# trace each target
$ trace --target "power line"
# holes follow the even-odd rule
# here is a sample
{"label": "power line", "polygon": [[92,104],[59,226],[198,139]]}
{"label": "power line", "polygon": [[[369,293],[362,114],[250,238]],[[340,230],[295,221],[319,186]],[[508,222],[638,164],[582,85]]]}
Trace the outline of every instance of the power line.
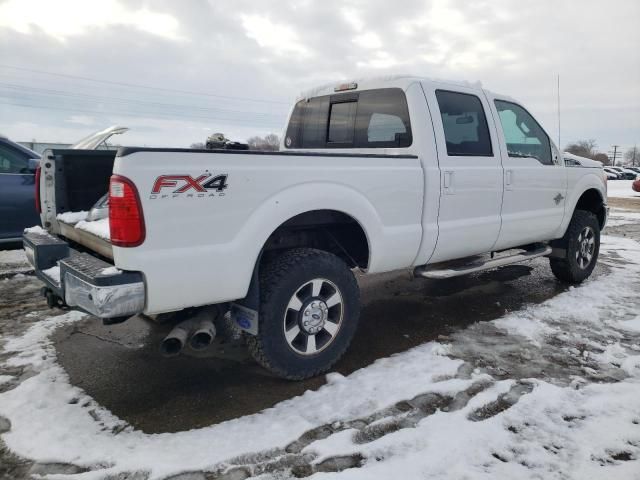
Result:
{"label": "power line", "polygon": [[[272,117],[275,119],[284,117],[285,113],[278,113],[262,112],[212,107],[207,107],[185,104],[167,103],[106,96],[67,92],[66,91],[25,86],[0,82],[0,86],[10,90],[25,91],[28,96],[47,96],[54,100],[61,100],[74,99],[80,101],[84,100],[101,101],[106,101],[110,103],[117,103],[130,106],[134,105],[151,107],[187,109],[204,113],[211,112],[215,113],[244,114],[261,117]],[[2,94],[2,90],[0,90],[0,95]],[[11,100],[16,97],[10,97]]]}
{"label": "power line", "polygon": [[5,68],[39,74],[80,80],[106,84],[136,88],[141,88],[145,89],[179,93],[193,95],[244,101],[264,103],[279,104],[289,105],[289,102],[242,97],[219,95],[209,93],[167,88],[140,84],[136,84],[98,79],[94,78],[39,70],[2,64],[0,64],[0,68]]}
{"label": "power line", "polygon": [[90,113],[96,115],[108,115],[136,117],[154,117],[158,116],[169,119],[177,117],[184,119],[203,119],[211,121],[216,120],[222,122],[239,124],[245,126],[257,126],[278,129],[283,126],[274,123],[249,121],[240,119],[222,119],[218,117],[210,116],[202,116],[187,114],[155,112],[145,112],[133,113],[95,110],[61,107],[56,107],[18,103],[0,102],[0,105],[6,105],[55,111],[66,111],[84,113]]}

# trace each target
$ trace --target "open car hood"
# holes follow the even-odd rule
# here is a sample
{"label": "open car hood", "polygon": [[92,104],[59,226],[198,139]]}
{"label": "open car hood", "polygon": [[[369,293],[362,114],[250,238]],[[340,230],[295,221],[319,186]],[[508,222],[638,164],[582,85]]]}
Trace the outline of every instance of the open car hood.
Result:
{"label": "open car hood", "polygon": [[100,145],[105,144],[108,139],[113,135],[121,134],[129,130],[129,128],[115,125],[100,131],[93,133],[77,142],[69,148],[71,149],[94,150],[98,149]]}

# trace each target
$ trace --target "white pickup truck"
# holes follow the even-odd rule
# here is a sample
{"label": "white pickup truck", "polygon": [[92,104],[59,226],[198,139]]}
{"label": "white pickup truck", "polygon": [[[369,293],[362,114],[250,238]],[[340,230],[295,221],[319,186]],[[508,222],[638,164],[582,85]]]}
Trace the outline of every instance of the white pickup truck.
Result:
{"label": "white pickup truck", "polygon": [[[26,230],[23,243],[51,305],[66,305],[115,323],[137,314],[152,317],[161,313],[183,311],[183,319],[162,343],[165,354],[176,354],[182,347],[198,349],[209,344],[222,317],[244,331],[250,351],[258,362],[282,378],[301,379],[327,371],[345,351],[355,333],[360,311],[355,269],[368,274],[411,268],[416,277],[447,278],[547,255],[553,273],[561,282],[578,283],[589,277],[598,259],[600,232],[607,220],[606,178],[600,164],[587,159],[566,161],[543,128],[523,106],[511,98],[490,92],[477,85],[401,77],[332,85],[313,90],[294,104],[279,152],[124,147],[117,151],[55,150],[43,154],[37,186],[44,229]],[[108,191],[108,218],[96,219],[83,213]]]}

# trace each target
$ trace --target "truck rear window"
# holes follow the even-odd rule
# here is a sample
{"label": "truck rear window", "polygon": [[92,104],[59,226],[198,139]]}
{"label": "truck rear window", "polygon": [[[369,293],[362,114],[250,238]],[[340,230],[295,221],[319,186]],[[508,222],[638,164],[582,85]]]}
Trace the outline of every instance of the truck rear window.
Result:
{"label": "truck rear window", "polygon": [[400,88],[388,88],[316,97],[299,101],[292,112],[285,139],[285,147],[290,148],[378,148],[407,147],[412,144],[412,136],[406,97]]}

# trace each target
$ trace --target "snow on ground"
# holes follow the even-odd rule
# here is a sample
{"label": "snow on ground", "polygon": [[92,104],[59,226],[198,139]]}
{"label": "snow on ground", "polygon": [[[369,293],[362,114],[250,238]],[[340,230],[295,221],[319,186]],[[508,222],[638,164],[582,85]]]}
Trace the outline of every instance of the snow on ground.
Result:
{"label": "snow on ground", "polygon": [[630,239],[604,236],[601,259],[610,271],[539,305],[530,306],[491,322],[479,322],[455,333],[445,342],[430,342],[376,362],[346,377],[336,373],[328,375],[328,384],[259,413],[192,431],[149,435],[129,427],[72,384],[58,362],[49,337],[57,327],[78,321],[83,315],[75,311],[34,324],[21,336],[7,340],[4,347],[7,358],[2,366],[27,368],[32,374],[14,388],[0,394],[0,415],[10,419],[11,429],[1,437],[14,453],[37,461],[71,463],[90,470],[67,478],[96,479],[124,472],[148,472],[152,479],[187,471],[235,472],[240,479],[252,474],[271,479],[317,474],[313,478],[369,479],[373,478],[568,479],[601,478],[638,479],[640,470],[640,301],[640,244]]}
{"label": "snow on ground", "polygon": [[77,212],[66,212],[58,214],[56,218],[61,221],[70,224],[75,224],[86,219],[88,212],[86,211],[81,211]]}
{"label": "snow on ground", "polygon": [[640,224],[640,212],[636,212],[623,209],[613,209],[610,213],[607,222],[607,226],[614,227],[632,224]]}
{"label": "snow on ground", "polygon": [[110,239],[109,219],[107,218],[93,221],[79,221],[75,226],[75,228],[86,231],[106,240]]}
{"label": "snow on ground", "polygon": [[31,268],[22,249],[17,249],[15,250],[8,250],[0,251],[0,274],[30,270]]}
{"label": "snow on ground", "polygon": [[635,192],[632,188],[633,180],[612,180],[607,182],[608,195],[609,197],[624,198],[640,198],[640,192]]}
{"label": "snow on ground", "polygon": [[0,251],[0,264],[21,264],[27,262],[24,250],[20,249],[15,250],[10,250]]}

